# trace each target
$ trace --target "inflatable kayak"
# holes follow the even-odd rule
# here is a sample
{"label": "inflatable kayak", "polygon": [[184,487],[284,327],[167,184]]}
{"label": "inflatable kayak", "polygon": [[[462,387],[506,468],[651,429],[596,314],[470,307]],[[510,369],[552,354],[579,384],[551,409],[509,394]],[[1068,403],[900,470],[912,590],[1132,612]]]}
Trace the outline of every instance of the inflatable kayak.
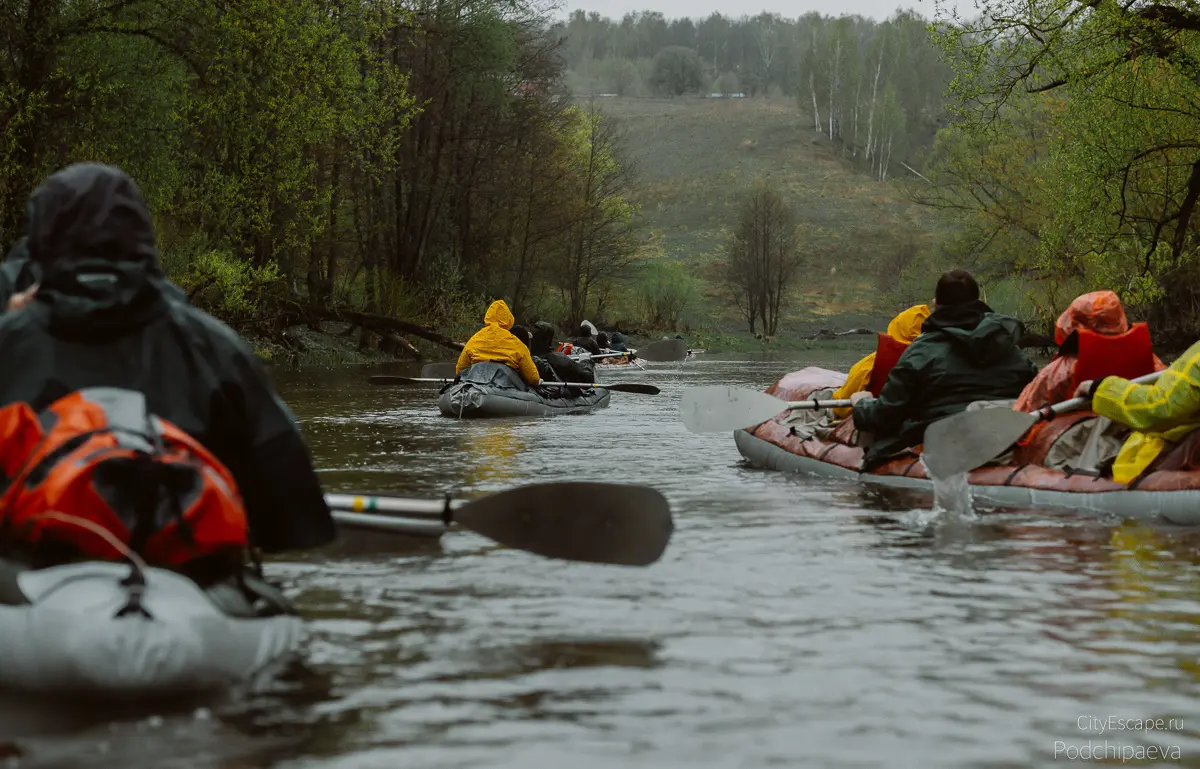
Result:
{"label": "inflatable kayak", "polygon": [[6,560],[0,562],[0,691],[104,698],[106,702],[213,693],[258,681],[295,657],[303,639],[303,625],[289,601],[271,585],[251,574],[202,588],[179,573],[153,568],[142,570],[146,582],[133,602],[130,597],[139,589],[122,584],[131,574],[130,564],[93,561],[34,569]]}
{"label": "inflatable kayak", "polygon": [[[1008,464],[987,465],[967,474],[973,498],[987,503],[1011,507],[1045,506],[1148,519],[1164,519],[1180,525],[1200,525],[1200,470],[1162,470],[1149,473],[1131,488],[1102,477],[1051,468],[1043,464],[1053,444],[1071,427],[1095,414],[1084,411],[1064,414],[1052,420],[1034,434],[1028,445],[1019,446]],[[816,429],[791,422],[791,414],[785,413],[755,427],[735,431],[734,438],[741,455],[756,466],[890,486],[932,491],[932,484],[917,454],[910,451],[867,473],[859,473],[864,450],[853,445],[853,420],[847,419],[831,429]],[[817,391],[835,388],[844,383],[844,373],[812,367],[788,374],[765,391],[787,401],[805,400]]]}
{"label": "inflatable kayak", "polygon": [[458,382],[447,387],[439,396],[438,407],[443,415],[458,418],[480,418],[579,413],[607,406],[610,398],[610,391],[598,388],[576,389],[552,387],[530,388],[520,377],[519,373],[504,364],[489,362],[473,364],[461,373]]}

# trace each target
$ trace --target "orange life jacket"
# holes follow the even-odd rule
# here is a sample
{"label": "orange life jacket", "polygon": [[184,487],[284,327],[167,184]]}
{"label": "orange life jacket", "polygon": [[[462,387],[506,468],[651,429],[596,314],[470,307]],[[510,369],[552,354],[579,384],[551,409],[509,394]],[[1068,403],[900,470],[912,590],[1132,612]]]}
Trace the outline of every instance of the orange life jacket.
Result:
{"label": "orange life jacket", "polygon": [[8,484],[0,500],[0,538],[29,545],[52,544],[65,547],[86,559],[123,560],[126,554],[110,538],[141,555],[150,564],[175,568],[202,556],[244,550],[248,544],[248,524],[243,503],[231,473],[204,447],[178,427],[147,412],[143,394],[111,387],[77,391],[54,402],[39,417],[23,402],[0,409],[0,467]]}
{"label": "orange life jacket", "polygon": [[889,374],[909,345],[901,342],[886,334],[879,332],[878,337],[874,363],[869,380],[868,390],[874,397],[878,397],[887,381]]}
{"label": "orange life jacket", "polygon": [[1151,337],[1146,323],[1134,323],[1126,333],[1119,335],[1104,335],[1085,329],[1077,329],[1079,347],[1072,378],[1072,392],[1081,382],[1102,379],[1108,376],[1117,376],[1127,379],[1132,379],[1155,371],[1155,359]]}
{"label": "orange life jacket", "polygon": [[565,355],[572,355],[574,347],[571,343],[565,342],[558,345],[557,352],[561,353]]}

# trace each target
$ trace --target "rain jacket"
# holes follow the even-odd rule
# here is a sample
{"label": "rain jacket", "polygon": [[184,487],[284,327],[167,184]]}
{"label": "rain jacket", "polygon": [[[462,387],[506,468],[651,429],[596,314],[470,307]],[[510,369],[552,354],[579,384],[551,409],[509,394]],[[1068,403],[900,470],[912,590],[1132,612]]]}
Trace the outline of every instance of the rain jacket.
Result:
{"label": "rain jacket", "polygon": [[1015,319],[996,314],[981,300],[940,307],[923,323],[921,335],[907,348],[893,369],[879,397],[861,401],[852,413],[857,430],[873,433],[876,441],[864,455],[863,471],[873,469],[895,452],[921,444],[926,426],[939,419],[963,411],[972,401],[1016,398],[1038,371],[1017,345],[1023,333],[1022,324]]}
{"label": "rain jacket", "polygon": [[[916,305],[900,313],[889,323],[886,334],[899,342],[910,345],[920,334],[923,322],[929,317],[931,310],[927,305]],[[868,389],[877,353],[873,352],[860,360],[850,369],[845,383],[830,397],[834,399],[848,399],[851,395]],[[834,409],[835,416],[840,419],[849,416],[852,409]]]}
{"label": "rain jacket", "polygon": [[540,321],[534,324],[531,350],[540,372],[544,371],[540,361],[544,361],[554,373],[554,378],[543,375],[543,379],[552,381],[557,380],[565,382],[593,382],[595,378],[594,363],[586,358],[575,358],[556,351],[552,349],[555,330],[550,324],[544,321]]}
{"label": "rain jacket", "polygon": [[0,313],[5,310],[11,297],[15,294],[26,290],[39,281],[40,275],[40,269],[30,259],[28,250],[27,237],[22,237],[14,245],[0,265]]}
{"label": "rain jacket", "polygon": [[456,366],[456,372],[460,373],[471,365],[481,362],[496,362],[504,364],[518,371],[525,382],[533,387],[541,383],[538,370],[531,356],[530,348],[510,332],[516,320],[503,299],[491,304],[484,317],[485,326],[468,340],[461,353]]}
{"label": "rain jacket", "polygon": [[1142,474],[1158,456],[1200,425],[1200,342],[1196,342],[1169,367],[1154,384],[1138,385],[1119,377],[1107,377],[1097,385],[1093,395],[1092,409],[1098,414],[1134,430],[1122,447],[1113,465],[1113,479],[1120,483],[1130,483]]}
{"label": "rain jacket", "polygon": [[[1033,382],[1027,385],[1014,407],[1017,411],[1031,411],[1072,398],[1077,383],[1075,379],[1078,346],[1077,333],[1081,329],[1113,337],[1128,333],[1130,326],[1119,298],[1113,291],[1095,291],[1076,298],[1057,320],[1055,330],[1055,342],[1061,350],[1054,360],[1041,370]],[[1157,356],[1153,356],[1154,370],[1162,370],[1166,367]]]}
{"label": "rain jacket", "polygon": [[134,182],[120,170],[96,164],[74,165],[49,177],[29,198],[29,256],[42,272],[41,287],[25,309],[0,315],[0,356],[7,374],[0,378],[0,406],[24,401],[38,412],[59,398],[87,387],[114,387],[143,392],[150,410],[193,436],[222,461],[233,474],[246,507],[253,545],[270,552],[319,546],[332,541],[337,533],[305,444],[292,414],[276,395],[264,369],[246,344],[224,324],[187,304],[161,272],[151,217]]}

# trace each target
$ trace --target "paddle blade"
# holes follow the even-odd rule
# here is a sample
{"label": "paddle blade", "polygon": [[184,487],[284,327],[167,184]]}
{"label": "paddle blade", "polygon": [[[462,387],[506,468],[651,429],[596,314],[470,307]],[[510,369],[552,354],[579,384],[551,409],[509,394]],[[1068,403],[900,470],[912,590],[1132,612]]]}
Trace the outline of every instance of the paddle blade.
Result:
{"label": "paddle blade", "polygon": [[654,395],[660,394],[660,388],[651,385],[638,383],[618,383],[610,385],[601,385],[601,387],[617,392]]}
{"label": "paddle blade", "polygon": [[430,363],[422,367],[419,377],[426,378],[453,379],[457,374],[455,361],[438,362]]}
{"label": "paddle blade", "polygon": [[685,360],[687,353],[686,341],[679,339],[670,339],[657,341],[636,350],[636,358],[650,362],[676,362]]}
{"label": "paddle blade", "polygon": [[660,493],[650,487],[620,484],[574,482],[530,485],[484,497],[453,511],[453,520],[460,525],[505,545],[552,558],[586,562],[637,566],[650,565],[661,557],[674,529],[668,503]]}
{"label": "paddle blade", "polygon": [[687,389],[681,398],[680,416],[683,423],[689,431],[700,433],[711,432],[728,432],[760,424],[777,415],[787,409],[788,403],[765,393],[726,386],[708,386]]}
{"label": "paddle blade", "polygon": [[975,411],[965,411],[934,422],[926,429],[922,457],[927,470],[934,478],[944,479],[979,467],[1003,453],[1038,421],[1033,414],[1002,408],[987,408]]}

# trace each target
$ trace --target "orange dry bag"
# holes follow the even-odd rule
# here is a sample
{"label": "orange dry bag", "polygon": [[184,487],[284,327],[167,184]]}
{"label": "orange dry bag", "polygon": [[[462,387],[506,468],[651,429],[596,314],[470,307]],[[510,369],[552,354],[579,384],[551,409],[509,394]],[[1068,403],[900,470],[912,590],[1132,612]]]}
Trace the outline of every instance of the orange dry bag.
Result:
{"label": "orange dry bag", "polygon": [[23,402],[0,409],[0,467],[8,484],[0,501],[0,535],[5,540],[34,547],[44,545],[64,546],[77,557],[122,561],[127,547],[155,566],[178,567],[194,559],[223,552],[244,551],[248,544],[248,525],[243,503],[231,473],[204,447],[178,427],[148,412],[143,394],[111,387],[81,390],[54,402],[39,417]]}

